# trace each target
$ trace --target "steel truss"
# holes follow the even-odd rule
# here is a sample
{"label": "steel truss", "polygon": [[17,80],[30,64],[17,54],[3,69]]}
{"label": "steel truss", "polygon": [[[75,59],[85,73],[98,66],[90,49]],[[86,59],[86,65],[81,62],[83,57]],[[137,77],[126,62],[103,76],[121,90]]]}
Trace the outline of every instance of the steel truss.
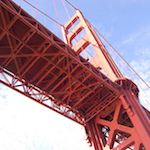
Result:
{"label": "steel truss", "polygon": [[67,111],[71,108],[65,105],[58,105],[56,104],[56,100],[53,96],[46,93],[40,89],[29,83],[27,83],[23,78],[22,80],[17,76],[2,68],[1,67],[0,76],[0,83],[1,83],[18,92],[39,103],[56,112],[72,120],[77,122],[82,125],[84,124],[84,118],[82,118],[80,114],[76,112],[76,113],[72,111]]}
{"label": "steel truss", "polygon": [[[118,85],[114,83],[87,61],[74,51],[51,32],[33,18],[18,6],[10,0],[0,0],[0,59],[1,73],[3,77],[0,82],[12,88],[42,104],[50,108],[55,110],[65,116],[70,118],[75,121],[83,125],[86,122],[92,118],[105,107],[113,101],[119,97]],[[12,80],[8,82],[8,78]],[[23,90],[20,89],[21,85]],[[44,97],[44,100],[41,98]]]}
{"label": "steel truss", "polygon": [[[110,79],[119,85],[119,89],[120,96],[111,103],[105,107],[97,114],[87,122],[86,121],[85,129],[87,136],[88,143],[96,149],[94,150],[103,150],[101,149],[108,150],[110,149],[117,150],[133,149],[138,150],[149,149],[150,135],[150,121],[147,114],[150,114],[148,111],[145,112],[146,109],[143,109],[138,100],[138,93],[139,91],[136,85],[130,80],[123,77],[116,65],[107,51],[105,47],[99,38],[94,30],[90,25],[88,21],[87,21],[79,10],[77,10],[73,17],[66,23],[63,30],[64,36],[64,40],[79,54],[83,52],[87,46],[91,44],[95,48],[96,54],[89,62],[93,64],[96,68],[103,69]],[[79,41],[74,44],[73,41],[84,29],[84,33]],[[102,106],[94,106],[97,110]],[[74,24],[77,22],[79,23],[74,27]],[[90,98],[93,99],[93,97]]]}
{"label": "steel truss", "polygon": [[[10,0],[0,0],[0,78],[1,76],[0,82],[5,85],[23,94],[33,100],[79,123],[85,126],[87,133],[88,139],[92,146],[97,150],[108,148],[109,149],[136,149],[144,149],[148,150],[150,138],[149,119],[138,101],[138,87],[130,80],[124,79],[102,43],[98,38],[96,34],[87,21],[79,11],[74,15],[66,25],[61,27],[64,29],[64,39],[68,44],[64,43],[56,36],[33,18],[18,6]],[[90,62],[79,55],[91,42],[96,50],[97,54]],[[81,39],[77,45],[72,46],[72,40],[85,28],[86,34],[83,39]],[[81,22],[70,32],[67,30],[80,18]],[[99,71],[100,67],[104,70],[109,77],[109,78]],[[101,63],[95,63],[94,59],[101,60]]]}

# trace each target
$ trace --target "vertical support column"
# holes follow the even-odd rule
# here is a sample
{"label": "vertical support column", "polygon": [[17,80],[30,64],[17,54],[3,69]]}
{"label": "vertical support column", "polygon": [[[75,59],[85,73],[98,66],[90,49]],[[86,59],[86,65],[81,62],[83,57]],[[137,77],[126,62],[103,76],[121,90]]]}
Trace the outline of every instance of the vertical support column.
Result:
{"label": "vertical support column", "polygon": [[[138,98],[136,92],[134,93],[131,87],[132,87],[134,83],[133,82],[126,79],[124,80],[120,82],[123,82],[119,85],[126,85],[126,87],[120,89],[123,95],[121,95],[119,99],[118,99],[110,105],[108,106],[94,118],[88,122],[87,121],[87,126],[91,126],[91,121],[94,126],[95,126],[95,130],[92,134],[98,138],[102,147],[102,149],[107,150],[124,150],[128,149],[135,150],[149,150],[150,136],[150,121],[144,110],[142,108],[138,101]],[[93,129],[89,128],[90,132]],[[91,136],[92,141],[93,140],[93,136]]]}
{"label": "vertical support column", "polygon": [[[92,146],[94,146],[95,150],[124,150],[128,148],[132,150],[139,150],[143,149],[147,150],[149,149],[150,135],[150,122],[146,114],[142,108],[138,101],[138,89],[136,88],[132,89],[133,82],[123,78],[122,74],[119,70],[103,44],[93,29],[89,24],[82,14],[78,9],[75,15],[66,23],[63,29],[64,31],[64,39],[79,55],[88,45],[92,44],[97,54],[89,61],[97,68],[102,68],[112,81],[116,81],[117,84],[120,84],[120,93],[123,95],[117,100],[108,106],[93,119],[86,123],[86,126]],[[75,38],[83,29],[86,33],[83,36],[74,46],[72,42]],[[78,19],[79,23],[74,27],[73,26]],[[122,78],[123,80],[118,81]]]}
{"label": "vertical support column", "polygon": [[[108,53],[105,47],[99,38],[96,33],[93,29],[89,24],[88,21],[87,21],[79,10],[77,10],[75,15],[64,25],[64,31],[62,32],[66,33],[63,35],[65,40],[77,53],[81,53],[85,48],[91,44],[92,44],[96,52],[96,55],[89,61],[97,68],[102,68],[112,81],[114,81],[119,78],[122,78],[122,75],[111,57]],[[82,38],[81,38],[74,46],[72,42],[78,35],[83,29],[85,32]],[[79,23],[74,27],[75,21],[76,23],[78,19]],[[71,29],[72,26],[72,31]]]}
{"label": "vertical support column", "polygon": [[95,120],[90,120],[87,124],[85,128],[87,135],[89,141],[87,141],[91,144],[90,145],[93,149],[94,150],[102,150],[102,147],[98,133],[96,130],[95,122],[92,122]]}

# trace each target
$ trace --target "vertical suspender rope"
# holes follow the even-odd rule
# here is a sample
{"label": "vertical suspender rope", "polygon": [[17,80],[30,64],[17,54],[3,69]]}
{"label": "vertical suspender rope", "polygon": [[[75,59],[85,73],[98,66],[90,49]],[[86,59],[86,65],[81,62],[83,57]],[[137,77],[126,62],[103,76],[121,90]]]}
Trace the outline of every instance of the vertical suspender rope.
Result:
{"label": "vertical suspender rope", "polygon": [[64,0],[62,0],[62,2],[67,13],[69,20],[71,18],[67,9],[65,5]]}
{"label": "vertical suspender rope", "polygon": [[36,12],[36,21],[38,18],[38,0],[36,2],[36,9],[37,7]]}
{"label": "vertical suspender rope", "polygon": [[25,0],[22,1],[24,1],[29,5],[36,9],[38,11],[43,14],[50,19],[61,26],[64,26],[58,22],[43,12],[31,4]]}
{"label": "vertical suspender rope", "polygon": [[55,0],[53,0],[54,5],[57,17],[57,21],[58,20],[61,33],[63,39],[63,34],[61,28],[60,22],[57,10],[55,2]]}
{"label": "vertical suspender rope", "polygon": [[21,6],[21,4],[22,0],[20,0],[19,5],[20,8]]}
{"label": "vertical suspender rope", "polygon": [[58,33],[56,23],[54,21],[55,31],[56,29],[56,34],[58,37]]}
{"label": "vertical suspender rope", "polygon": [[[35,8],[33,6],[32,16],[34,19],[34,12]],[[28,4],[26,1],[25,2]]]}
{"label": "vertical suspender rope", "polygon": [[112,47],[112,49],[114,49],[114,50],[120,57],[129,67],[133,72],[135,72],[135,73],[147,86],[148,87],[150,88],[150,86],[137,74],[133,68],[129,65],[121,55],[113,48],[110,44],[100,33],[92,24],[91,25],[103,39],[107,42],[110,47]]}
{"label": "vertical suspender rope", "polygon": [[44,14],[44,22],[46,28],[46,16]]}
{"label": "vertical suspender rope", "polygon": [[[104,40],[116,52],[116,54],[118,54],[119,57],[123,60],[127,65],[137,75],[137,77],[139,77],[139,79],[150,89],[150,86],[142,79],[141,76],[136,73],[136,71],[125,60],[110,44],[91,23],[90,24]],[[147,104],[150,106],[150,102],[146,99]],[[132,74],[133,78],[135,79],[134,75]],[[144,93],[147,93],[143,90]],[[123,68],[126,71],[126,68],[125,69]],[[132,72],[131,72],[132,73]],[[136,78],[137,79],[137,78]]]}

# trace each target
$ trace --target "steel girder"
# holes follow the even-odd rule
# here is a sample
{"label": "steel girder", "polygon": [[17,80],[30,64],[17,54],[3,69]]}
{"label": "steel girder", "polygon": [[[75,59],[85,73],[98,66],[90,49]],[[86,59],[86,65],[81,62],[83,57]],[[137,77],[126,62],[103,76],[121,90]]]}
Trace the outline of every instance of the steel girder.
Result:
{"label": "steel girder", "polygon": [[[139,92],[138,88],[132,81],[128,79],[123,77],[116,65],[107,51],[107,50],[88,21],[87,21],[79,10],[77,10],[73,17],[65,24],[63,34],[64,32],[64,38],[67,43],[79,54],[83,52],[87,46],[91,44],[94,48],[96,53],[89,62],[93,64],[96,68],[101,69],[108,75],[110,79],[120,86],[119,90],[120,94],[119,98],[117,98],[112,102],[113,95],[107,94],[102,99],[110,99],[110,103],[104,101],[103,105],[101,104],[95,103],[95,105],[89,105],[85,116],[86,120],[85,129],[87,136],[88,143],[96,149],[94,150],[110,150],[108,149],[117,150],[134,149],[136,150],[149,149],[150,135],[150,121],[148,116],[149,112],[144,109],[140,104],[138,100],[138,92]],[[84,30],[82,33],[81,39],[74,44],[74,39]],[[98,95],[100,96],[106,92],[104,91],[97,95],[96,99],[99,99]],[[90,100],[95,99],[95,95],[90,97]],[[91,111],[90,108],[94,107],[94,111]],[[93,114],[95,114],[94,118],[90,118]],[[80,106],[85,103],[88,101],[84,101]],[[75,27],[74,24],[76,23],[78,24]],[[89,49],[89,53],[93,53]],[[98,111],[102,109],[104,111]],[[90,113],[88,111],[89,109]]]}
{"label": "steel girder", "polygon": [[[10,0],[0,0],[0,60],[1,72],[2,76],[1,83],[2,83],[29,97],[42,104],[83,125],[86,122],[92,118],[105,107],[113,101],[119,97],[118,85],[114,83],[92,65],[86,60],[73,50],[56,36],[14,3]],[[99,106],[98,109],[95,105]],[[7,81],[11,78],[11,81]],[[39,97],[45,97],[43,99]],[[52,102],[54,104],[51,106]]]}

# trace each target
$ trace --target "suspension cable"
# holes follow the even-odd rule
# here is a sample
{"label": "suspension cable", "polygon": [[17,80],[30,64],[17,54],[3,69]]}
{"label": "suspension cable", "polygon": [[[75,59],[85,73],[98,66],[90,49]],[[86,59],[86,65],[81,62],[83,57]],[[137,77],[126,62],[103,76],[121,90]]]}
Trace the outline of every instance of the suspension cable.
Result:
{"label": "suspension cable", "polygon": [[25,0],[22,1],[24,1],[29,5],[37,10],[50,19],[53,20],[53,21],[61,26],[64,26],[58,22],[43,12],[31,4]]}
{"label": "suspension cable", "polygon": [[65,0],[66,2],[76,10],[78,9],[71,4],[71,3],[66,0]]}
{"label": "suspension cable", "polygon": [[138,75],[134,69],[130,66],[122,56],[113,48],[110,44],[99,32],[90,22],[89,23],[97,32],[108,44],[112,49],[114,49],[114,50],[121,58],[129,67],[143,82],[150,88],[150,86],[139,76],[141,75]]}
{"label": "suspension cable", "polygon": [[[135,79],[137,79],[137,77],[150,89],[150,86],[142,79],[140,75],[137,74],[137,73],[125,60],[111,45],[110,44],[99,32],[89,21],[90,26],[96,31],[97,31],[97,32],[103,39],[111,48],[113,51],[114,49],[114,53],[115,51],[117,55],[118,53],[118,55],[122,60],[123,61],[127,64],[127,65],[132,71],[131,70],[130,75]],[[139,85],[139,86],[142,90],[143,93],[144,91],[145,95],[147,93],[143,90],[142,86]],[[147,101],[147,97],[145,100],[150,107],[150,104],[148,100]],[[134,74],[138,76],[136,77],[135,77],[133,73],[136,73]]]}
{"label": "suspension cable", "polygon": [[[88,23],[92,26],[90,27],[93,27],[98,34],[105,40],[108,44],[120,57],[129,67],[139,78],[143,81],[148,88],[150,88],[150,86],[140,77],[141,76],[136,73],[136,72],[126,61],[112,46],[111,44],[110,46],[110,44],[100,33],[90,22]],[[60,24],[60,20],[59,22],[55,20],[40,10],[25,0],[22,1],[24,1],[31,6],[46,16],[52,20],[56,23],[60,25],[61,26],[62,26],[64,25]],[[66,0],[65,0],[68,4],[76,10],[78,9],[71,4],[71,3]],[[58,21],[59,19],[59,18],[57,15]],[[55,7],[56,11],[57,13],[57,10]],[[20,4],[21,2],[21,0],[20,0]],[[55,4],[54,0],[53,1]],[[56,14],[58,15],[58,13]]]}

